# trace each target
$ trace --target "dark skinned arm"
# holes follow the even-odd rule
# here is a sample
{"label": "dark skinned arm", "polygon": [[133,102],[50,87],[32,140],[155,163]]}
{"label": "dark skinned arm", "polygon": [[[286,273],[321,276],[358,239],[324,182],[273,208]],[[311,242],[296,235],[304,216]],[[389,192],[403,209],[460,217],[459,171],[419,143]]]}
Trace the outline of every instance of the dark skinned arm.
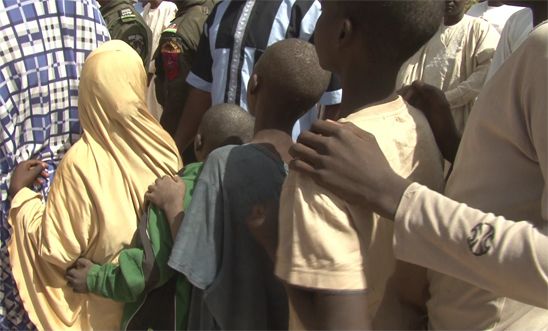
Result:
{"label": "dark skinned arm", "polygon": [[395,270],[391,277],[388,279],[382,301],[375,315],[373,322],[373,326],[375,330],[423,330],[427,329],[427,312],[426,303],[429,298],[429,284],[426,273],[427,269],[413,264],[397,260]]}
{"label": "dark skinned arm", "polygon": [[[288,297],[300,323],[306,330],[362,330],[371,329],[371,323],[368,311],[367,295],[365,291],[324,291],[299,287],[284,283]],[[267,252],[273,264],[275,259],[278,237],[278,206],[273,202],[267,202],[262,204],[255,206],[247,220],[248,227],[253,236]]]}
{"label": "dark skinned arm", "polygon": [[368,311],[367,295],[365,291],[353,292],[337,292],[321,291],[301,288],[285,284],[287,293],[298,319],[304,328],[308,330],[371,330],[371,324]]}
{"label": "dark skinned arm", "polygon": [[184,109],[179,122],[175,136],[175,141],[181,153],[189,146],[197,132],[199,124],[204,114],[211,105],[211,94],[196,88],[190,86]]}
{"label": "dark skinned arm", "polygon": [[459,146],[461,137],[457,130],[451,113],[450,106],[443,91],[431,85],[426,84],[420,81],[415,81],[410,85],[402,88],[399,92],[406,101],[413,106],[423,112],[429,123],[435,138],[437,144],[444,158],[451,163],[453,163]]}

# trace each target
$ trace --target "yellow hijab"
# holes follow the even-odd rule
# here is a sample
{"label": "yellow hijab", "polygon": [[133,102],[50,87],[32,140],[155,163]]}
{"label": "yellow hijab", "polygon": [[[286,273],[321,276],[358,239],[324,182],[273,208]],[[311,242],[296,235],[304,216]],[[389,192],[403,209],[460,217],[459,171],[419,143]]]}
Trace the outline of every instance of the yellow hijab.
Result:
{"label": "yellow hijab", "polygon": [[119,252],[130,245],[137,226],[137,221],[144,208],[144,195],[149,185],[159,176],[175,174],[182,165],[176,145],[169,135],[147,111],[145,98],[146,76],[141,59],[133,49],[122,41],[115,40],[103,44],[86,58],[80,80],[78,106],[83,135],[69,150],[60,164],[52,184],[47,203],[43,206],[38,195],[27,189],[22,190],[13,199],[9,217],[14,232],[9,247],[12,270],[25,307],[32,321],[39,329],[52,330],[72,329],[77,330],[109,330],[120,328],[122,304],[91,294],[77,294],[67,287],[64,273],[81,255],[99,264],[117,260]]}

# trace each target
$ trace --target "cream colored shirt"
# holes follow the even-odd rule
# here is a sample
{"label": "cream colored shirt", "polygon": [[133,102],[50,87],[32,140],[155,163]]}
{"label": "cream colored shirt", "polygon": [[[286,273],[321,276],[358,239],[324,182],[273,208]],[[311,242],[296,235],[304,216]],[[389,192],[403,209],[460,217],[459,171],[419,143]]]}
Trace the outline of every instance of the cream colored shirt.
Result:
{"label": "cream colored shirt", "polygon": [[[398,257],[414,262],[422,259],[425,266],[441,272],[430,272],[430,300],[428,304],[431,329],[548,330],[548,310],[532,306],[504,297],[506,295],[544,307],[548,306],[547,250],[546,237],[548,230],[548,188],[545,181],[548,176],[548,99],[547,95],[548,49],[548,23],[535,30],[525,42],[506,62],[492,80],[488,82],[478,100],[464,134],[446,190],[446,195],[473,208],[503,216],[506,220],[444,200],[423,192],[406,194],[398,210],[396,221],[396,250]],[[408,238],[411,232],[424,240]],[[517,225],[508,220],[522,220]]]}
{"label": "cream colored shirt", "polygon": [[398,76],[397,87],[410,84],[417,79],[437,87],[444,91],[451,108],[452,114],[458,130],[462,133],[466,122],[475,99],[481,91],[483,84],[499,39],[499,34],[484,20],[465,15],[459,23],[451,26],[442,25],[435,35],[414,55],[403,65]]}
{"label": "cream colored shirt", "polygon": [[533,29],[533,20],[532,11],[528,8],[523,8],[523,9],[513,14],[508,21],[501,33],[500,39],[487,74],[486,81],[490,80],[502,65],[507,58],[525,41],[529,34]]}
{"label": "cream colored shirt", "polygon": [[[280,204],[279,244],[277,253],[276,274],[290,284],[317,289],[352,291],[367,289],[371,312],[375,313],[383,296],[386,281],[394,269],[395,261],[392,251],[392,222],[383,220],[364,205],[350,205],[306,176],[291,170],[283,186]],[[392,168],[401,175],[423,183],[437,190],[441,190],[443,183],[441,158],[428,124],[422,113],[406,104],[399,96],[395,101],[365,108],[347,117],[344,121],[351,122],[374,135]]]}
{"label": "cream colored shirt", "polygon": [[524,8],[525,7],[513,6],[509,5],[493,6],[488,5],[489,0],[485,0],[485,1],[472,5],[466,13],[467,15],[484,19],[492,25],[500,34],[510,17],[516,12]]}

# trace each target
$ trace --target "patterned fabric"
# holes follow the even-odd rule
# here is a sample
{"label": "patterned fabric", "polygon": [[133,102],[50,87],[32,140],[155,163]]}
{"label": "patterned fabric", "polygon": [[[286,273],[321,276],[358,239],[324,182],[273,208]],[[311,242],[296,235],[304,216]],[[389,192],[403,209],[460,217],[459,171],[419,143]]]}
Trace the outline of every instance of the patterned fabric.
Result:
{"label": "patterned fabric", "polygon": [[65,152],[78,138],[81,132],[77,110],[78,81],[81,68],[87,55],[100,44],[110,39],[108,31],[104,23],[95,0],[51,0],[47,1],[27,0],[0,0],[0,83],[0,275],[0,330],[11,329],[33,329],[19,298],[11,274],[6,244],[11,232],[6,222],[9,205],[7,194],[11,172],[19,162],[33,158],[41,159],[49,164],[50,177],[42,187],[37,187],[45,197],[49,189],[49,185],[58,163]]}
{"label": "patterned fabric", "polygon": [[[247,110],[247,84],[255,64],[268,46],[278,41],[290,38],[297,38],[311,41],[317,20],[321,14],[321,6],[319,1],[305,0],[286,0],[266,1],[248,0],[246,1],[223,1],[214,8],[205,25],[197,56],[187,80],[189,84],[201,90],[211,92],[213,104],[224,103],[235,103]],[[321,103],[327,105],[340,103],[341,92],[338,82],[330,87],[328,92],[322,98]]]}
{"label": "patterned fabric", "polygon": [[[321,6],[319,0],[276,0],[272,1],[250,0],[233,0],[229,1],[221,1],[213,10],[205,24],[204,29],[192,68],[187,78],[187,82],[193,87],[211,93],[213,106],[220,103],[234,103],[247,110],[247,85],[255,64],[268,46],[278,41],[290,38],[297,38],[312,42],[316,22],[321,14]],[[332,79],[331,84],[320,100],[321,105],[331,105],[340,103],[342,95],[340,84],[337,79]],[[307,130],[319,116],[315,107],[297,121],[293,130],[293,135],[295,139],[301,131]]]}

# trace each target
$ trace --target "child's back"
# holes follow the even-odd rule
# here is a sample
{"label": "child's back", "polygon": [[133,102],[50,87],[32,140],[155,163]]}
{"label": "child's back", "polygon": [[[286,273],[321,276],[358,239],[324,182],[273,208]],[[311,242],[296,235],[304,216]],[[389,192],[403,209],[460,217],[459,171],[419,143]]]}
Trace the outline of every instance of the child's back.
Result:
{"label": "child's back", "polygon": [[207,305],[207,313],[191,314],[188,329],[248,329],[251,325],[261,329],[287,329],[287,299],[282,284],[275,278],[266,254],[256,241],[252,239],[246,227],[245,221],[251,210],[256,204],[267,201],[273,201],[277,204],[286,171],[283,161],[272,150],[254,143],[241,146],[226,146],[211,153],[202,171],[199,182],[194,192],[192,205],[185,216],[183,231],[179,233],[177,240],[182,242],[173,251],[170,265],[188,276],[193,285],[201,289],[205,289],[202,300],[199,295],[193,295],[192,309],[199,309],[203,305]]}
{"label": "child's back", "polygon": [[[347,202],[331,191],[319,185],[306,171],[300,172],[291,170],[284,185],[280,203],[278,251],[276,257],[276,274],[290,285],[292,301],[299,299],[299,304],[294,306],[299,319],[307,329],[367,329],[372,327],[386,329],[420,328],[423,321],[419,313],[424,307],[423,289],[428,288],[424,270],[396,262],[392,252],[392,225],[359,201]],[[316,28],[316,47],[323,67],[338,74],[343,86],[341,113],[344,117],[340,122],[350,122],[374,136],[393,170],[404,177],[408,177],[440,190],[443,183],[441,157],[427,122],[423,115],[403,101],[394,91],[396,76],[401,64],[435,33],[441,13],[440,3],[435,1],[327,1],[322,3],[322,15]],[[314,171],[321,178],[324,165],[321,157],[307,151],[300,145],[296,145],[295,151],[308,155],[302,161],[314,160]],[[322,145],[324,137],[310,134],[301,138]],[[412,308],[398,302],[401,297],[420,304]],[[323,124],[318,122],[312,131],[320,128]],[[346,160],[340,159],[341,168]],[[355,183],[342,183],[350,187]],[[295,167],[303,162],[296,160]]]}
{"label": "child's back", "polygon": [[[284,160],[288,160],[288,149],[292,143],[291,132],[294,123],[303,113],[318,101],[329,80],[329,74],[320,68],[313,46],[303,41],[289,39],[275,44],[266,50],[257,64],[250,80],[248,97],[250,110],[255,116],[255,135],[250,144],[239,146],[227,146],[212,153],[205,164],[194,193],[194,198],[181,226],[170,261],[170,266],[186,275],[191,283],[203,291],[193,291],[189,329],[221,329],[225,330],[246,329],[288,329],[288,301],[282,283],[274,276],[272,265],[267,253],[251,235],[246,222],[255,206],[272,203],[277,206],[283,181],[286,175]],[[313,82],[304,84],[310,78]]]}
{"label": "child's back", "polygon": [[[319,185],[310,177],[294,171],[290,171],[283,189],[280,205],[280,238],[284,238],[279,245],[277,257],[276,273],[293,285],[329,290],[344,290],[355,291],[367,288],[368,305],[371,316],[375,316],[383,298],[387,281],[394,272],[396,262],[392,249],[392,223],[381,219],[366,206],[349,204],[330,191]],[[350,122],[373,135],[393,170],[400,175],[423,184],[440,192],[443,188],[442,159],[427,121],[422,113],[405,102],[400,96],[395,100],[362,109],[339,121]],[[393,324],[392,327],[401,328],[406,324]]]}

